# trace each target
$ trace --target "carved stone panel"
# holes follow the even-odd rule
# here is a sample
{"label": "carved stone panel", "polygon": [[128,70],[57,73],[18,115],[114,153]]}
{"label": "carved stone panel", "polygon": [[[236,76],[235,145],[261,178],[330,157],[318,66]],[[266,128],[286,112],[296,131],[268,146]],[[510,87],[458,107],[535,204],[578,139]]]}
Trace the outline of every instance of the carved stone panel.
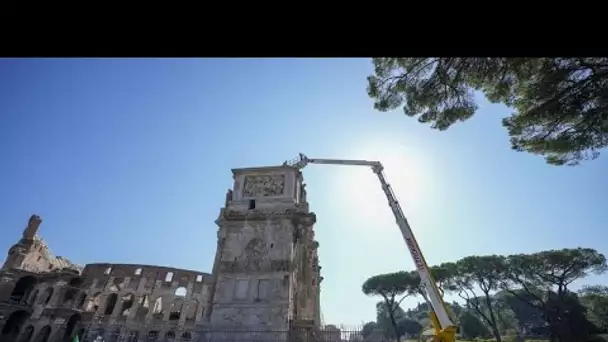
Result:
{"label": "carved stone panel", "polygon": [[235,282],[235,286],[234,295],[235,299],[246,299],[248,294],[249,280],[250,279],[237,279]]}
{"label": "carved stone panel", "polygon": [[239,259],[242,263],[245,270],[252,271],[259,271],[261,267],[261,262],[266,256],[268,252],[268,248],[265,242],[258,238],[252,238],[249,242],[245,248]]}
{"label": "carved stone panel", "polygon": [[246,176],[243,188],[243,197],[261,197],[278,196],[283,195],[285,187],[285,176],[283,173],[278,175]]}

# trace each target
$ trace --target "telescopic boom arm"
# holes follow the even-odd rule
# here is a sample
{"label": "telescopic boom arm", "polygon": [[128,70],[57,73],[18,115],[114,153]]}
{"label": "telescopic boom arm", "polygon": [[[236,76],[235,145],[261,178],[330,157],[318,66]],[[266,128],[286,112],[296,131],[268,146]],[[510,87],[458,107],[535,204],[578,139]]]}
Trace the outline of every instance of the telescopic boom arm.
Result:
{"label": "telescopic boom arm", "polygon": [[433,341],[442,342],[455,342],[456,327],[449,315],[448,311],[437,286],[429,270],[427,263],[413,234],[413,232],[394,194],[384,175],[382,164],[378,161],[354,160],[322,159],[311,159],[300,153],[298,158],[289,162],[285,162],[284,165],[293,167],[299,169],[306,167],[309,163],[316,164],[341,165],[354,166],[369,166],[378,177],[391,209],[415,264],[416,268],[433,310],[431,315],[434,331]]}

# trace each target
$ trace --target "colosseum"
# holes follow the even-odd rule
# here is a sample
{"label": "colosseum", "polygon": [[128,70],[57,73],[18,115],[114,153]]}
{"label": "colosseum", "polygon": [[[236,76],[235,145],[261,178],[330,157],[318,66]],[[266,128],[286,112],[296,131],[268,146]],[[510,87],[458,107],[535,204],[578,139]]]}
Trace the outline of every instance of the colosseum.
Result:
{"label": "colosseum", "polygon": [[302,175],[299,170],[284,166],[233,169],[233,186],[226,194],[225,206],[221,209],[216,223],[218,227],[216,255],[211,273],[149,265],[93,263],[80,266],[63,257],[53,256],[39,233],[41,218],[36,215],[31,216],[19,241],[10,248],[0,273],[0,342],[73,342],[77,336],[79,341],[223,341],[248,340],[285,341],[304,331],[315,332],[320,325],[320,270],[313,228],[316,218],[309,210]]}

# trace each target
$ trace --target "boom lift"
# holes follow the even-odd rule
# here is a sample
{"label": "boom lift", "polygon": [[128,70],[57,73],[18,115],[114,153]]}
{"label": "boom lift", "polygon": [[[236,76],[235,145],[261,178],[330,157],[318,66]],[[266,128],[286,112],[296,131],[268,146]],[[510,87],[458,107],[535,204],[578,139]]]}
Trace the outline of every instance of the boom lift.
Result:
{"label": "boom lift", "polygon": [[384,175],[382,164],[378,161],[354,160],[322,159],[310,159],[300,152],[298,159],[283,163],[284,165],[296,168],[301,169],[311,163],[316,164],[341,165],[354,166],[369,166],[378,177],[391,209],[412,257],[423,286],[427,294],[432,309],[431,314],[432,329],[431,342],[454,342],[457,329],[450,316],[441,294],[430,272],[426,261],[414,236],[410,226],[393,192]]}

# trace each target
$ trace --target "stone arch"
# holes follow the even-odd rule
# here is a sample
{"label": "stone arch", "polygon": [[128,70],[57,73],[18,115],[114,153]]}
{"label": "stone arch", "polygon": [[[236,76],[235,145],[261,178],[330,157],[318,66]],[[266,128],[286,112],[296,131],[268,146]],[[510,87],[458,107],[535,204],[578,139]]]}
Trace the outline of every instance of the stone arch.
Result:
{"label": "stone arch", "polygon": [[41,304],[45,305],[49,303],[53,295],[54,291],[53,287],[52,286],[48,286],[43,293],[39,298],[39,299],[38,303]]}
{"label": "stone arch", "polygon": [[38,298],[39,290],[37,289],[35,289],[31,294],[27,300],[27,304],[30,305],[36,303],[36,299]]}
{"label": "stone arch", "polygon": [[24,276],[19,279],[15,285],[11,293],[10,297],[11,301],[15,302],[24,303],[29,297],[31,293],[38,281],[35,277],[31,276]]}
{"label": "stone arch", "polygon": [[177,297],[186,297],[188,292],[186,288],[187,287],[180,286],[182,287],[177,288],[174,294]]}
{"label": "stone arch", "polygon": [[80,291],[80,287],[84,281],[81,277],[73,277],[64,288],[63,295],[62,304],[66,306],[72,305],[75,301],[77,296]]}
{"label": "stone arch", "polygon": [[175,299],[171,306],[169,314],[169,319],[170,321],[179,320],[181,316],[184,303],[183,299],[179,298],[178,298],[176,299]]}
{"label": "stone arch", "polygon": [[165,341],[167,342],[174,341],[176,336],[175,331],[171,330],[170,330],[165,333]]}
{"label": "stone arch", "polygon": [[149,301],[149,297],[148,295],[145,295],[141,296],[138,302],[138,306],[135,318],[135,320],[144,320],[148,313],[150,304]]}
{"label": "stone arch", "polygon": [[17,310],[10,315],[5,323],[3,328],[0,333],[0,341],[7,342],[11,342],[16,340],[19,335],[24,324],[30,316],[28,312],[24,310]]}
{"label": "stone arch", "polygon": [[89,297],[85,309],[85,311],[90,312],[95,312],[99,309],[100,305],[100,296],[101,294],[102,293],[98,292]]}
{"label": "stone arch", "polygon": [[115,277],[112,282],[112,283],[109,288],[110,291],[119,292],[125,288],[125,278],[119,277]]}
{"label": "stone arch", "polygon": [[23,331],[20,336],[18,342],[30,342],[31,339],[34,333],[34,328],[32,325],[28,325]]}
{"label": "stone arch", "polygon": [[137,342],[139,337],[139,331],[134,330],[136,331],[131,331],[129,335],[126,340],[126,342]]}
{"label": "stone arch", "polygon": [[84,278],[80,277],[72,277],[68,283],[68,286],[80,288],[84,282]]}
{"label": "stone arch", "polygon": [[75,306],[76,308],[80,309],[84,308],[86,301],[87,295],[85,292],[81,292],[78,297],[78,299]]}
{"label": "stone arch", "polygon": [[49,338],[51,334],[52,330],[50,325],[45,325],[38,333],[35,342],[49,342]]}
{"label": "stone arch", "polygon": [[187,303],[185,311],[186,319],[188,321],[195,321],[197,312],[199,303],[197,299],[192,299]]}
{"label": "stone arch", "polygon": [[81,321],[81,315],[79,314],[73,314],[68,320],[66,326],[66,327],[63,338],[64,341],[70,342],[72,341],[76,331],[76,327],[79,322]]}
{"label": "stone arch", "polygon": [[130,293],[124,296],[123,296],[121,300],[121,304],[120,315],[123,316],[127,317],[131,311],[132,308],[134,303],[134,295]]}
{"label": "stone arch", "polygon": [[153,315],[162,314],[163,310],[163,301],[162,297],[157,297],[159,298],[156,298],[153,309]]}
{"label": "stone arch", "polygon": [[158,335],[159,335],[158,331],[152,330],[153,331],[149,331],[148,336],[148,341],[156,341],[158,339]]}
{"label": "stone arch", "polygon": [[106,300],[106,303],[104,311],[104,315],[112,315],[113,312],[116,305],[118,301],[118,294],[116,293],[113,293],[109,294]]}

